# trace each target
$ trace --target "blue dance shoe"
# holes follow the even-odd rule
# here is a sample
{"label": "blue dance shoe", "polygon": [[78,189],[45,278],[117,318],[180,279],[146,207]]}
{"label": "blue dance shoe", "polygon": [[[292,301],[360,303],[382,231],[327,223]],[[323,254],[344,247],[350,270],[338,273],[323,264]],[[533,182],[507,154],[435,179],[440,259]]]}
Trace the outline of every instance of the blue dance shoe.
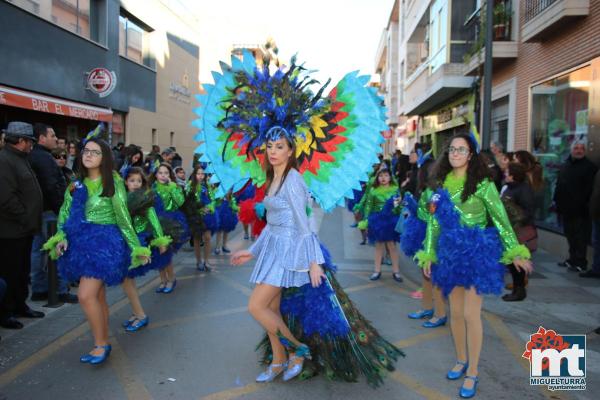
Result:
{"label": "blue dance shoe", "polygon": [[175,279],[170,287],[169,286],[165,286],[164,290],[163,288],[163,293],[168,294],[173,292],[176,286],[177,282],[177,280]]}
{"label": "blue dance shoe", "polygon": [[228,248],[224,247],[221,248],[221,249],[224,254],[230,254],[231,252]]}
{"label": "blue dance shoe", "polygon": [[136,319],[135,313],[134,315],[133,313],[127,320],[123,321],[121,325],[122,325],[123,328],[126,328],[133,323]]}
{"label": "blue dance shoe", "polygon": [[104,346],[94,346],[95,349],[100,348],[104,349],[104,353],[102,355],[98,356],[93,355],[88,353],[80,357],[80,362],[83,363],[89,363],[94,365],[99,364],[105,361],[108,357],[112,349],[111,345],[108,345]]}
{"label": "blue dance shoe", "polygon": [[413,312],[408,314],[408,318],[413,319],[419,319],[430,318],[434,315],[434,311],[435,310],[432,309],[428,310],[422,310],[415,312]]}
{"label": "blue dance shoe", "polygon": [[472,389],[466,389],[463,384],[459,392],[460,397],[463,398],[471,398],[475,396],[476,394],[477,385],[479,380],[477,376],[465,376],[465,382],[468,378],[468,380],[473,380],[474,384]]}
{"label": "blue dance shoe", "polygon": [[149,321],[149,317],[147,315],[144,319],[137,318],[128,325],[125,330],[128,332],[135,332],[144,327],[148,325]]}
{"label": "blue dance shoe", "polygon": [[425,321],[422,325],[423,327],[428,328],[434,328],[438,327],[443,326],[447,323],[447,317],[441,317],[443,318],[438,318],[436,322],[431,322],[431,320]]}
{"label": "blue dance shoe", "polygon": [[[287,362],[282,364],[270,364],[267,369],[267,370],[263,372],[256,378],[256,382],[263,383],[271,382],[278,376],[286,370],[287,366]],[[280,371],[274,371],[273,368],[278,368],[281,367]]]}
{"label": "blue dance shoe", "polygon": [[158,288],[154,291],[157,293],[164,293],[165,287],[166,289],[165,283],[162,283],[162,281]]}
{"label": "blue dance shoe", "polygon": [[468,362],[464,362],[458,361],[457,360],[456,365],[460,365],[463,367],[458,371],[454,371],[452,368],[447,374],[447,379],[452,380],[456,380],[460,378],[466,371],[468,367]]}
{"label": "blue dance shoe", "polygon": [[[288,381],[299,375],[303,369],[303,364],[305,359],[312,359],[308,346],[301,344],[297,348],[295,355],[291,356],[288,362],[288,366],[283,375],[283,381]],[[302,362],[294,363],[291,361],[301,358]]]}

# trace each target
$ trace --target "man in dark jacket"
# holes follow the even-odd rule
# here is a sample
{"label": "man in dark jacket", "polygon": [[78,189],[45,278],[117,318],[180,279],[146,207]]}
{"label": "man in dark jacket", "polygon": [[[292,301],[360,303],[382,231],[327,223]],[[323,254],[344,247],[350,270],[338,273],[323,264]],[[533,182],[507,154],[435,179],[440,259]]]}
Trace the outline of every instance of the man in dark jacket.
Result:
{"label": "man in dark jacket", "polygon": [[[38,123],[34,125],[34,134],[37,142],[29,156],[29,161],[35,173],[42,191],[44,206],[43,211],[42,230],[34,236],[31,257],[31,283],[32,293],[31,300],[36,301],[46,300],[48,296],[47,258],[43,256],[41,248],[48,238],[48,224],[56,219],[63,201],[66,188],[66,182],[63,174],[51,153],[57,146],[57,138],[54,131],[50,126]],[[77,303],[77,297],[68,293],[68,284],[59,277],[59,285],[58,289],[59,299],[64,302]]]}
{"label": "man in dark jacket", "polygon": [[572,271],[584,271],[587,267],[587,247],[591,233],[592,226],[589,214],[590,198],[592,193],[594,177],[598,168],[585,156],[586,150],[586,144],[582,141],[575,141],[571,146],[571,154],[559,172],[554,197],[557,213],[563,225],[564,232],[568,242],[569,250],[569,258],[558,266],[567,267]]}
{"label": "man in dark jacket", "polygon": [[598,171],[595,176],[593,192],[590,199],[590,215],[593,226],[593,258],[592,267],[587,271],[579,273],[579,276],[586,278],[591,277],[596,278],[600,278],[600,171]]}
{"label": "man in dark jacket", "polygon": [[30,258],[33,236],[40,231],[43,205],[42,193],[35,175],[27,159],[35,139],[31,125],[23,122],[10,122],[5,132],[6,145],[0,152],[0,277],[7,282],[7,291],[0,308],[0,326],[11,329],[20,329],[24,325],[14,317],[40,318],[45,315],[40,312],[31,310],[26,303],[28,292],[28,281],[30,270]]}

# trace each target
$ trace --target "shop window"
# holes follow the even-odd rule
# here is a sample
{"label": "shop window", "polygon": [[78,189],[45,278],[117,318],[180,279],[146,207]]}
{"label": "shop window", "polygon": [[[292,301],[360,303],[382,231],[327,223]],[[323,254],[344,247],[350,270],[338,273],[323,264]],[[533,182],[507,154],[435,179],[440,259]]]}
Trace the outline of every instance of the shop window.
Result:
{"label": "shop window", "polygon": [[591,74],[591,67],[587,66],[546,81],[531,88],[531,116],[530,124],[533,151],[543,166],[545,187],[539,197],[536,217],[540,225],[550,229],[559,230],[557,216],[552,210],[552,200],[558,172],[570,153],[570,145],[577,138],[587,138],[589,126],[588,117],[589,97]]}
{"label": "shop window", "polygon": [[149,36],[152,29],[128,13],[123,9],[119,18],[119,54],[141,64],[145,65],[149,67],[153,67],[150,56],[149,47]]}
{"label": "shop window", "polygon": [[509,97],[507,96],[492,102],[492,114],[491,135],[490,137],[492,142],[500,143],[504,149],[508,149],[508,124],[509,102]]}
{"label": "shop window", "polygon": [[9,0],[7,1],[23,9],[74,33],[101,44],[106,44],[106,31],[105,27],[106,15],[106,5],[105,0]]}

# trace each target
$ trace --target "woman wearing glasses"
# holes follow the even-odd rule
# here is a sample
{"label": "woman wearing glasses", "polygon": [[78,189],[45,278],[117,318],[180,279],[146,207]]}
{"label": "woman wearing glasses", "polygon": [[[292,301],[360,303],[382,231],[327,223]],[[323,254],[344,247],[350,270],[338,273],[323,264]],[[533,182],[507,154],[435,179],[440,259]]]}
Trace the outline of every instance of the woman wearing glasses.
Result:
{"label": "woman wearing glasses", "polygon": [[58,148],[54,150],[53,149],[52,154],[57,164],[61,170],[65,179],[68,184],[74,181],[76,177],[74,173],[71,169],[66,166],[67,156],[67,150],[63,148]]}
{"label": "woman wearing glasses", "polygon": [[106,299],[106,285],[119,285],[129,269],[149,262],[150,250],[141,246],[130,217],[127,206],[127,195],[122,179],[113,170],[112,153],[107,143],[97,138],[90,138],[86,143],[78,160],[79,178],[68,187],[58,218],[58,233],[49,239],[43,248],[49,251],[51,257],[58,260],[57,264],[62,276],[69,281],[79,281],[78,299],[89,323],[94,337],[94,349],[80,358],[81,363],[98,364],[104,362],[111,352],[111,347],[108,341],[108,325],[109,311]]}
{"label": "woman wearing glasses", "polygon": [[503,288],[504,264],[512,264],[518,269],[529,273],[532,269],[529,250],[518,242],[489,171],[478,151],[479,143],[474,135],[459,134],[453,137],[447,151],[438,161],[432,173],[430,187],[433,193],[427,206],[432,217],[428,220],[423,250],[415,255],[425,275],[431,278],[434,285],[442,289],[443,294],[449,297],[451,312],[451,326],[457,359],[455,366],[447,373],[447,379],[456,380],[466,373],[465,380],[459,392],[461,397],[468,398],[475,396],[478,379],[478,365],[483,336],[481,317],[481,310],[484,294],[500,294]]}

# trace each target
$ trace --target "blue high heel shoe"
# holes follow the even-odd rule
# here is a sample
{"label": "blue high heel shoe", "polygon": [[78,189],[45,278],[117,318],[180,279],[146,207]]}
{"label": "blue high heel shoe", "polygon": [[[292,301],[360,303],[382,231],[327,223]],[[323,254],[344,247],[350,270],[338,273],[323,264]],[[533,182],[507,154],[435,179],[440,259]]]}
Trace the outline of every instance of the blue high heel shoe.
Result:
{"label": "blue high heel shoe", "polygon": [[478,382],[479,380],[477,376],[465,376],[465,381],[468,379],[473,381],[474,383],[473,388],[471,389],[466,389],[464,386],[464,382],[459,392],[459,394],[461,398],[471,398],[475,396]]}
{"label": "blue high heel shoe", "polygon": [[[302,372],[304,360],[313,358],[307,345],[301,344],[297,348],[295,355],[291,356],[288,362],[288,366],[283,375],[283,381],[288,381],[299,375]],[[302,358],[302,361],[298,363],[293,363],[293,361]]]}
{"label": "blue high heel shoe", "polygon": [[434,315],[434,311],[435,310],[432,309],[428,310],[422,310],[415,312],[413,312],[408,314],[408,318],[413,319],[419,319],[430,318]]}
{"label": "blue high heel shoe", "polygon": [[452,380],[456,380],[460,378],[466,371],[468,367],[468,362],[464,362],[458,361],[457,360],[456,365],[460,365],[463,367],[458,371],[454,371],[452,368],[447,374],[447,379]]}
{"label": "blue high heel shoe", "polygon": [[171,287],[165,286],[164,290],[163,288],[163,293],[168,294],[173,292],[176,286],[177,282],[177,281],[175,278]]}
{"label": "blue high heel shoe", "polygon": [[141,319],[137,318],[126,327],[126,331],[129,332],[135,332],[144,327],[148,325],[149,321],[149,317],[147,315],[145,318]]}
{"label": "blue high heel shoe", "polygon": [[[280,364],[270,364],[267,369],[267,370],[263,372],[256,378],[256,382],[263,383],[271,382],[272,381],[278,376],[285,371],[286,371],[287,365],[287,361],[286,363]],[[277,372],[273,371],[273,368],[277,368],[280,367],[282,368]]]}
{"label": "blue high heel shoe", "polygon": [[166,287],[164,285],[166,284],[161,282],[161,283],[158,288],[154,291],[157,293],[164,293],[164,291]]}
{"label": "blue high heel shoe", "polygon": [[133,313],[127,320],[123,321],[121,325],[122,325],[123,328],[126,328],[130,325],[135,321],[136,317]]}
{"label": "blue high heel shoe", "polygon": [[95,365],[99,364],[105,361],[108,357],[109,356],[112,349],[111,345],[107,345],[105,346],[94,346],[95,350],[97,348],[102,348],[104,351],[102,355],[98,356],[93,355],[88,353],[80,357],[80,362],[83,363],[89,363]]}
{"label": "blue high heel shoe", "polygon": [[447,323],[447,317],[441,317],[443,318],[438,318],[436,322],[431,322],[431,320],[425,321],[422,325],[423,327],[428,328],[434,328],[438,327],[443,326]]}

